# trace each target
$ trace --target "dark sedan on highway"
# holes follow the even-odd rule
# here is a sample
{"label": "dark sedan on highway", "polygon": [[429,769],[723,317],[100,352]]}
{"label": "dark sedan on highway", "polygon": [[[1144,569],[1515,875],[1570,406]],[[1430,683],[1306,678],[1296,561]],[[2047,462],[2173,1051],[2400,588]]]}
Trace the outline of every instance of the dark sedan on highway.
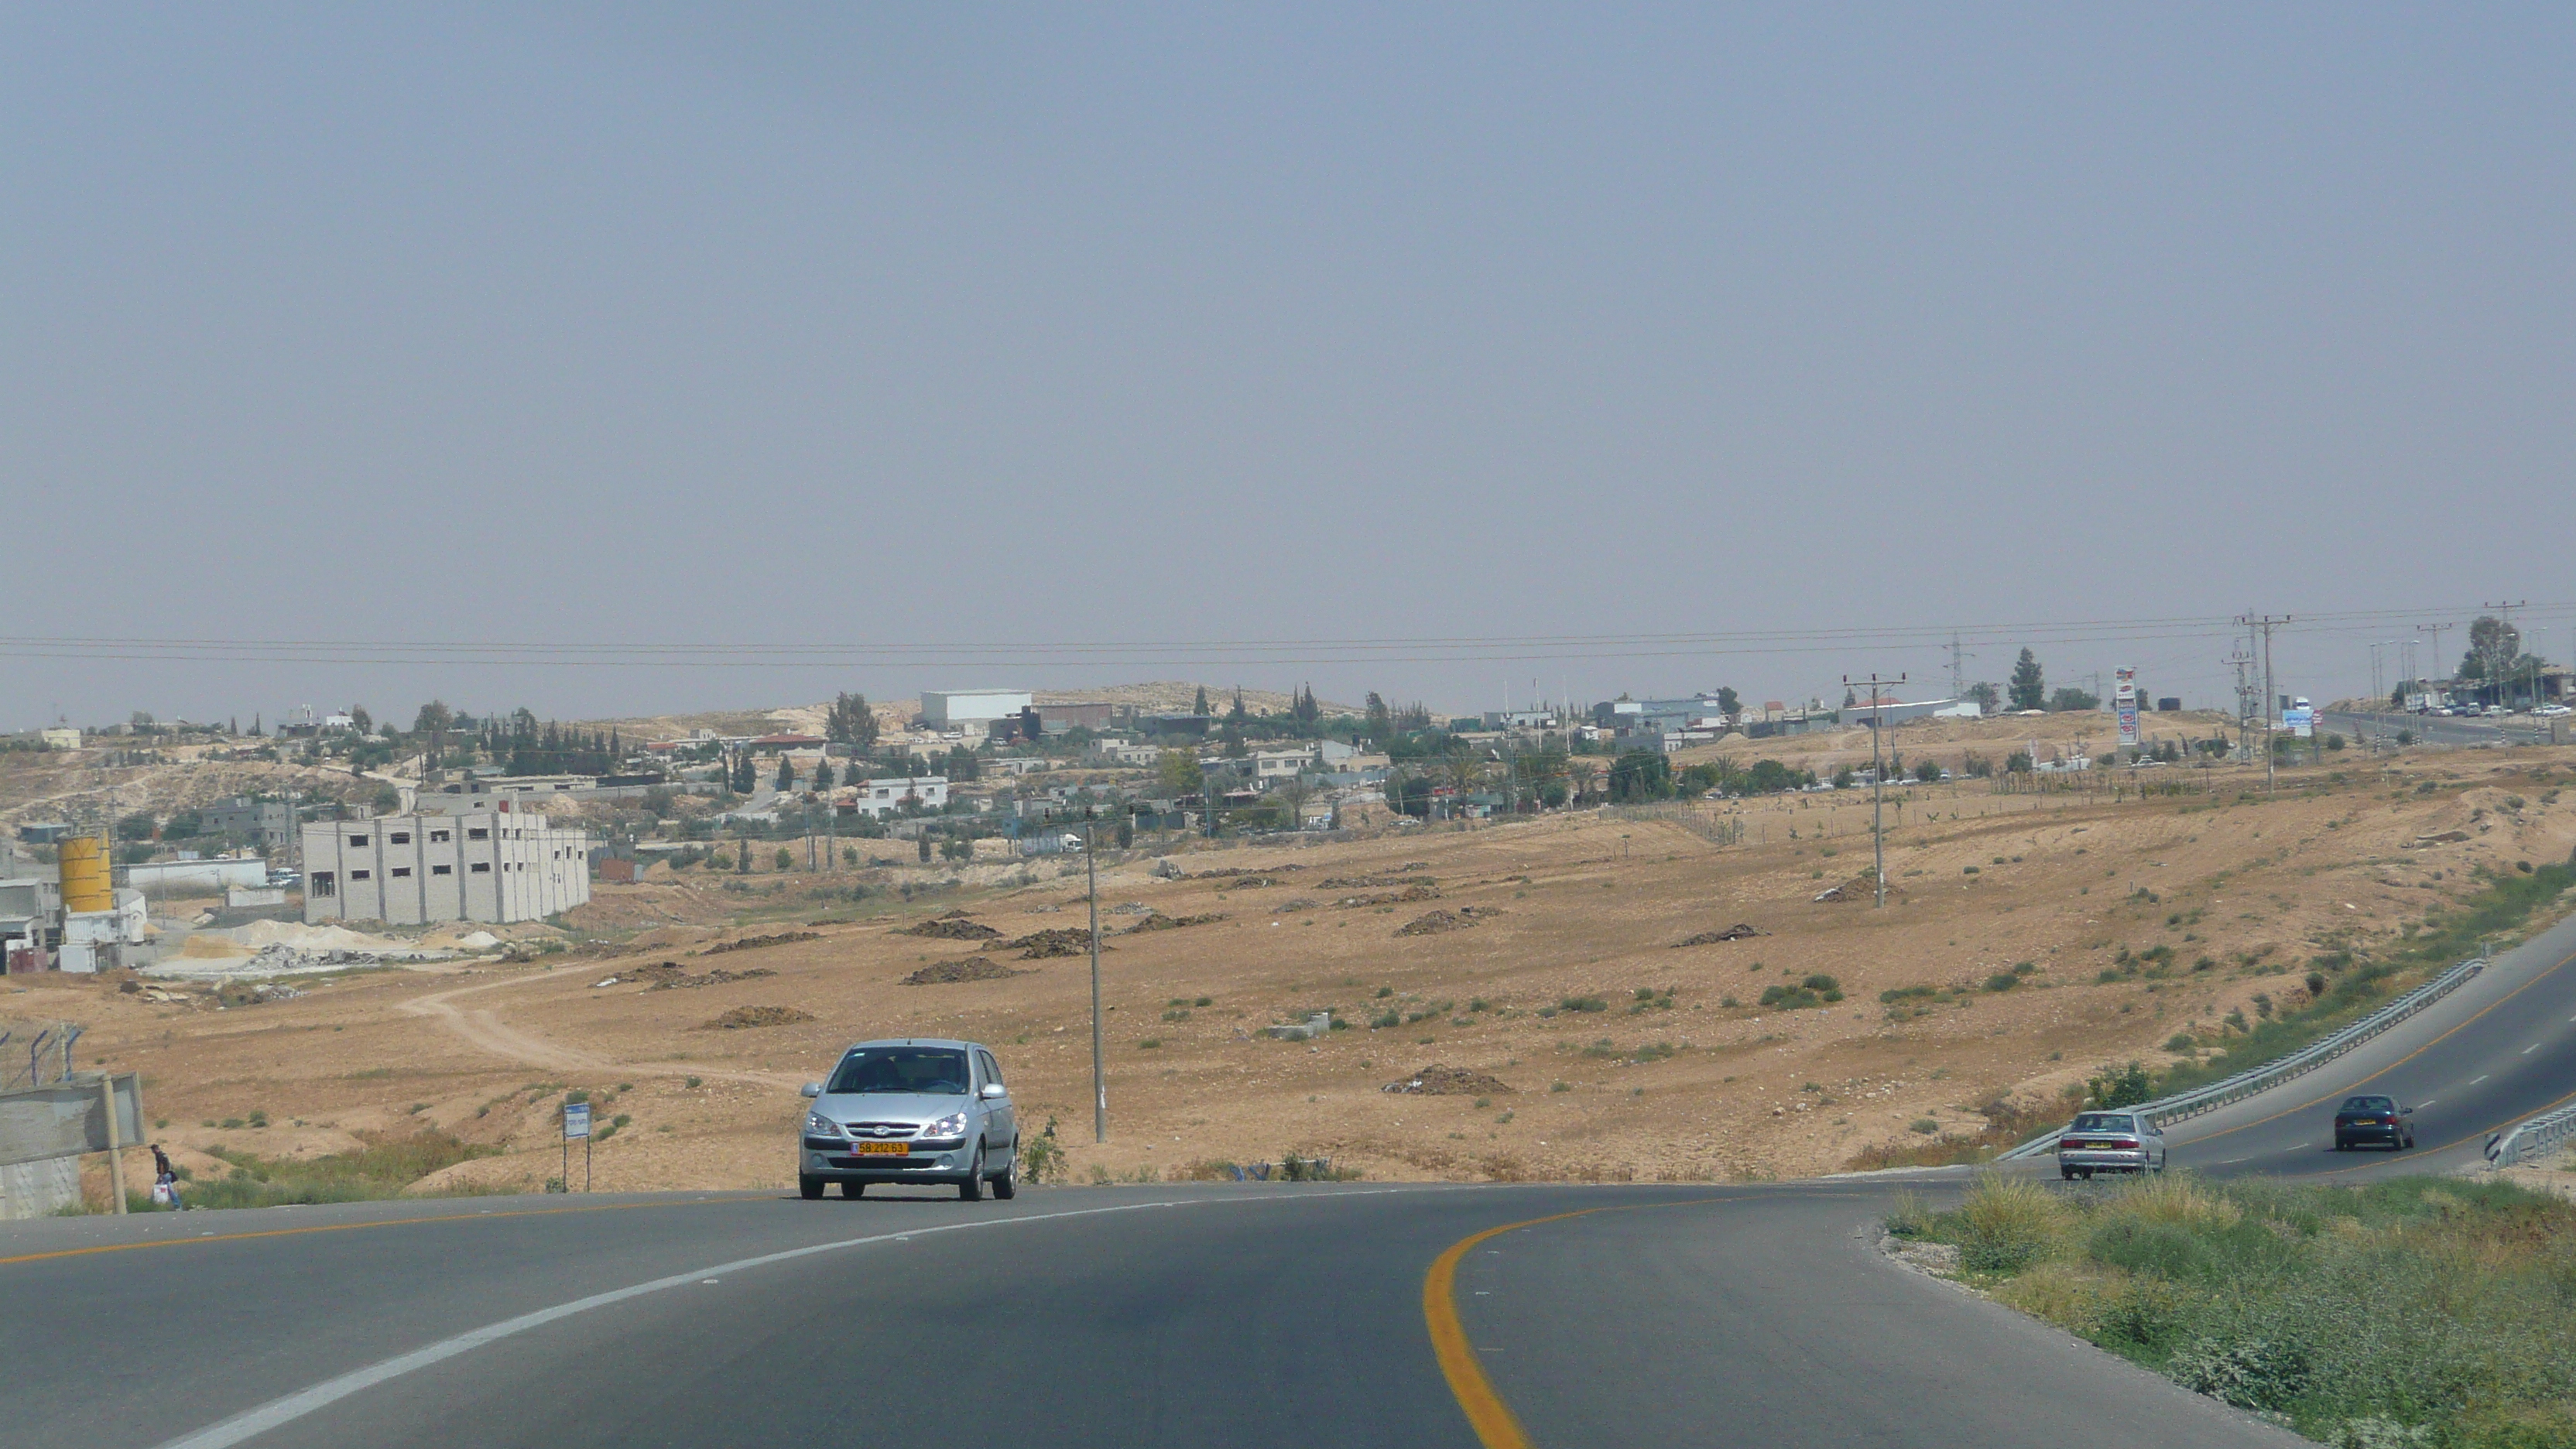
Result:
{"label": "dark sedan on highway", "polygon": [[2355,1095],[2345,1099],[2337,1109],[2334,1124],[2334,1148],[2338,1151],[2352,1150],[2365,1144],[2383,1146],[2392,1151],[2410,1149],[2416,1144],[2410,1123],[2405,1121],[2413,1109],[2400,1106],[2393,1098],[2373,1095]]}

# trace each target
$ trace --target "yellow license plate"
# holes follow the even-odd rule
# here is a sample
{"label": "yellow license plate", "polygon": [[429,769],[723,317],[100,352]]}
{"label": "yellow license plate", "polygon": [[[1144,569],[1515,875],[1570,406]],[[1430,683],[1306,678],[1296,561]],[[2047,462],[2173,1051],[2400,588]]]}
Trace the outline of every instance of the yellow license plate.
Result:
{"label": "yellow license plate", "polygon": [[874,1155],[904,1156],[908,1154],[909,1150],[908,1144],[897,1142],[862,1142],[855,1145],[857,1154],[865,1156]]}

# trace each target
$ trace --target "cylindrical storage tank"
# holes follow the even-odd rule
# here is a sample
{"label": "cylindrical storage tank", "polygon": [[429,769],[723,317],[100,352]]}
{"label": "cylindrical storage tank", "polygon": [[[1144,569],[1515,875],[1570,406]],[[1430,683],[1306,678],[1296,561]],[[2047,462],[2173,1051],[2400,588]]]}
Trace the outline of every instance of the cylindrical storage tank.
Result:
{"label": "cylindrical storage tank", "polygon": [[114,907],[110,859],[104,837],[68,837],[59,842],[59,872],[64,909],[69,912],[107,911]]}

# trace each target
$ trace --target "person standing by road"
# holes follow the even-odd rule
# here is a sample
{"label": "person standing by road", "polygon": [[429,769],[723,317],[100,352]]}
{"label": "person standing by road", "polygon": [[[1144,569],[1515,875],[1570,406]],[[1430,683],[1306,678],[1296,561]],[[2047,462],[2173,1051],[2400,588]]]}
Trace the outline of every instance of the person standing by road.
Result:
{"label": "person standing by road", "polygon": [[155,1161],[157,1196],[166,1197],[167,1204],[174,1210],[184,1210],[178,1180],[173,1165],[160,1144],[154,1143],[149,1146]]}

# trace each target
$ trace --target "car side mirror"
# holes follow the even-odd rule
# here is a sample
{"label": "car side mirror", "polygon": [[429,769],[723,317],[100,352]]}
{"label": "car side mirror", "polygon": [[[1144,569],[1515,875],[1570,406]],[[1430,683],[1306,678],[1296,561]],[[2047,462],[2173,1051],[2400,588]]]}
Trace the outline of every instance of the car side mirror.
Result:
{"label": "car side mirror", "polygon": [[2401,1115],[2411,1115],[2415,1109],[2411,1108],[2401,1108]]}
{"label": "car side mirror", "polygon": [[1001,1098],[1006,1095],[1006,1089],[1002,1083],[996,1082],[989,1082],[981,1088],[980,1096],[987,1101]]}
{"label": "car side mirror", "polygon": [[808,1082],[801,1087],[800,1093],[802,1097],[810,1099],[819,1097],[822,1092],[822,1084],[815,1082]]}

